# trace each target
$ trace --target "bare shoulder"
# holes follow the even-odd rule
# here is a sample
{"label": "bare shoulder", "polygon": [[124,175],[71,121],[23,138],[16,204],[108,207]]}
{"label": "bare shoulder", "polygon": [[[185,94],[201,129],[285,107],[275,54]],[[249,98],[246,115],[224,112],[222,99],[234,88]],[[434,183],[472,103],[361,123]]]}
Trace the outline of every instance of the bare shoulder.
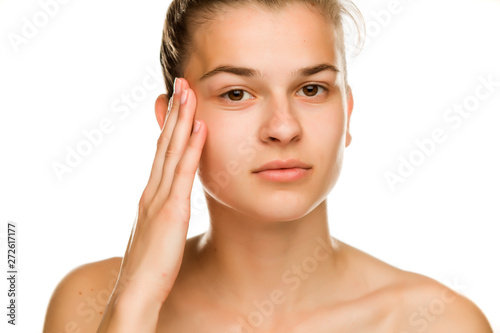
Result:
{"label": "bare shoulder", "polygon": [[472,332],[479,333],[493,333],[491,326],[482,311],[470,300],[466,297],[435,280],[419,274],[408,272],[402,272],[402,295],[405,301],[402,309],[403,315],[398,320],[398,326],[409,332],[415,331],[432,333],[443,332],[468,333]]}
{"label": "bare shoulder", "polygon": [[351,264],[358,276],[370,286],[362,293],[370,296],[364,298],[369,299],[368,306],[372,308],[376,305],[376,309],[380,312],[380,324],[385,327],[384,331],[392,331],[400,333],[420,332],[433,333],[441,332],[468,333],[493,333],[492,329],[482,311],[469,299],[432,278],[419,274],[399,269],[384,262],[364,252],[346,244],[342,243]]}
{"label": "bare shoulder", "polygon": [[120,269],[122,257],[111,258],[81,265],[68,272],[59,283],[55,289],[50,299],[45,318],[44,328],[43,333],[76,332],[84,333],[89,332],[96,332],[107,304],[115,285]]}

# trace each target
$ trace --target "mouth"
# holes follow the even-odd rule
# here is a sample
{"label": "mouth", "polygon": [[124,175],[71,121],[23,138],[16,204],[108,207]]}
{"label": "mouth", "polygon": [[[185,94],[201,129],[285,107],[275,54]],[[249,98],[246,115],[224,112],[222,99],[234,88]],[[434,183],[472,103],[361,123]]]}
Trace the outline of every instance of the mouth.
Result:
{"label": "mouth", "polygon": [[265,170],[255,173],[256,175],[265,180],[277,182],[288,182],[297,181],[306,177],[311,171],[311,169],[295,168],[288,168],[286,169],[271,169]]}
{"label": "mouth", "polygon": [[265,180],[279,182],[287,182],[296,181],[304,178],[309,175],[312,171],[312,166],[309,165],[299,160],[295,159],[291,159],[287,160],[275,160],[267,163],[252,172],[254,174]]}
{"label": "mouth", "polygon": [[261,166],[257,169],[252,172],[256,173],[269,170],[292,169],[297,168],[306,169],[310,169],[313,167],[297,159],[289,159],[287,160],[274,160],[266,163]]}

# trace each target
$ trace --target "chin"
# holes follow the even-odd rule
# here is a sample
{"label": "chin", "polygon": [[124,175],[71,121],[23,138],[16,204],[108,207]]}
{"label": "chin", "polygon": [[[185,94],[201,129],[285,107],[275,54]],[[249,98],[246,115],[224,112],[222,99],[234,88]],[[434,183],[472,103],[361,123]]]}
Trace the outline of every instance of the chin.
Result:
{"label": "chin", "polygon": [[310,192],[303,192],[299,193],[274,193],[270,196],[261,195],[260,197],[248,202],[244,208],[239,210],[259,220],[272,222],[289,221],[297,220],[304,217],[313,210],[325,199],[315,198],[312,197]]}

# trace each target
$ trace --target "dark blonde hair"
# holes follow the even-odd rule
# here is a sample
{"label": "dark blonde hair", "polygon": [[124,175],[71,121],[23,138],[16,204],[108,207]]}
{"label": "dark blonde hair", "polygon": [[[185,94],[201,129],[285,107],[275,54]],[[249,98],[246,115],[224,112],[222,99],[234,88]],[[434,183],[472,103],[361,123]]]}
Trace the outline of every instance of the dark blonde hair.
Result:
{"label": "dark blonde hair", "polygon": [[361,12],[351,0],[172,0],[167,12],[163,32],[160,55],[160,59],[166,87],[166,94],[169,99],[173,92],[173,85],[175,77],[183,77],[185,66],[189,59],[189,55],[191,50],[192,36],[193,31],[198,27],[229,7],[235,8],[246,5],[258,5],[263,6],[274,12],[278,11],[288,5],[298,3],[308,5],[313,9],[317,10],[334,25],[337,36],[336,46],[341,58],[341,69],[344,75],[346,90],[349,89],[347,82],[344,17],[350,18],[356,27],[358,39],[357,48],[361,48],[363,41],[361,36],[364,36],[364,22]]}

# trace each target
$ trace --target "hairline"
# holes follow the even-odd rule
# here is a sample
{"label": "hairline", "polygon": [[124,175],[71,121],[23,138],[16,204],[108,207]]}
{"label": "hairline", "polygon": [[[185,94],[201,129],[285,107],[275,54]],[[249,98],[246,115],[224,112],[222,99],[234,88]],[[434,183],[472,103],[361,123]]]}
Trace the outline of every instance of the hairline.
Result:
{"label": "hairline", "polygon": [[[337,71],[343,74],[344,85],[347,85],[346,78],[345,45],[345,41],[343,33],[338,33],[338,30],[343,28],[341,21],[337,22],[329,15],[323,12],[322,8],[314,5],[307,1],[301,0],[290,0],[282,4],[274,3],[264,3],[257,0],[249,0],[245,3],[237,2],[224,3],[226,4],[218,3],[214,4],[206,8],[202,8],[195,11],[187,17],[188,27],[187,35],[188,39],[185,41],[187,46],[186,51],[187,56],[179,63],[180,73],[184,76],[186,67],[195,51],[194,46],[194,36],[197,30],[206,24],[215,21],[217,16],[221,14],[220,12],[226,12],[227,8],[238,9],[243,7],[250,6],[259,9],[272,9],[271,14],[276,15],[288,7],[294,5],[301,5],[316,12],[325,19],[330,26],[333,35],[335,48],[335,56],[336,62],[340,63],[340,69]],[[204,19],[199,21],[200,16]],[[341,13],[337,13],[339,16]]]}

